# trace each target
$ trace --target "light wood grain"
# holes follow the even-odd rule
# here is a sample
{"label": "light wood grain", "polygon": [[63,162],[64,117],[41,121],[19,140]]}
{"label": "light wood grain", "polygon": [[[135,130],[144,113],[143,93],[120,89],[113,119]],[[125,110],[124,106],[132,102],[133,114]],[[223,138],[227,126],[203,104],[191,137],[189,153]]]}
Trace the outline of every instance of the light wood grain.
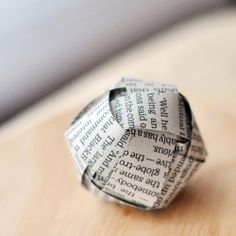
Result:
{"label": "light wood grain", "polygon": [[[0,235],[90,235],[225,235],[236,235],[236,147],[235,143],[236,135],[236,98],[235,94],[236,84],[236,50],[235,46],[236,38],[236,13],[231,10],[224,10],[199,20],[193,21],[162,36],[151,40],[116,58],[91,72],[69,86],[21,115],[1,128],[0,137]],[[193,178],[184,190],[167,209],[159,211],[145,212],[105,202],[99,199],[79,186],[71,158],[64,139],[64,132],[75,115],[86,103],[101,92],[112,82],[124,75],[128,75],[140,78],[177,84],[179,88],[189,99],[207,145],[209,155],[206,163]]]}

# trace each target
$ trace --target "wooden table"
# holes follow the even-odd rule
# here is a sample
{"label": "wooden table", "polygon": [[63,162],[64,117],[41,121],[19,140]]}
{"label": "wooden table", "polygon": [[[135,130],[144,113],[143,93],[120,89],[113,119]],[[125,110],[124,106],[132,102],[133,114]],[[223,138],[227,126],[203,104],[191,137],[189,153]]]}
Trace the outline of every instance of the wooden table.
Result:
{"label": "wooden table", "polygon": [[[0,234],[5,236],[16,235],[135,235],[236,235],[236,108],[236,26],[236,10],[225,9],[175,28],[159,37],[155,37],[133,48],[80,78],[72,84],[41,102],[2,127],[0,133]],[[144,79],[177,84],[179,88],[189,99],[206,142],[209,154],[206,164],[198,172],[183,191],[167,209],[159,211],[144,212],[105,202],[82,188],[78,183],[74,167],[64,139],[64,132],[75,115],[86,103],[105,89],[108,85],[124,75]]]}

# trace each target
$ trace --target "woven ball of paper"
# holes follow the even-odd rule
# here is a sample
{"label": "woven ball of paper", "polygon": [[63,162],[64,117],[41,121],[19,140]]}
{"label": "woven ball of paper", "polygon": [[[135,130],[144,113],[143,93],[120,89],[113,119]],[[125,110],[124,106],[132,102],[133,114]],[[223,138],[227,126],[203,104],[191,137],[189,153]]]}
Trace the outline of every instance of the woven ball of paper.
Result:
{"label": "woven ball of paper", "polygon": [[166,207],[174,198],[205,160],[206,150],[201,135],[187,99],[180,93],[174,85],[161,84],[133,79],[124,78],[85,107],[74,120],[65,135],[81,184],[89,190],[108,200],[142,209],[157,209]]}

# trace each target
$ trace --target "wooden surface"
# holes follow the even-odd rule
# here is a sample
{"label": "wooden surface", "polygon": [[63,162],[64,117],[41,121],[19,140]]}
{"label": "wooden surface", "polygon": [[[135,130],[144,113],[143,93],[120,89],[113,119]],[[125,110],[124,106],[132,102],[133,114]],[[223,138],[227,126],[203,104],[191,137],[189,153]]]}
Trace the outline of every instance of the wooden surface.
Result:
{"label": "wooden surface", "polygon": [[[117,57],[86,75],[82,78],[22,114],[2,127],[0,133],[0,235],[90,235],[223,235],[236,235],[236,102],[236,46],[236,11],[226,9],[196,20],[150,40]],[[110,84],[124,75],[151,80],[177,84],[179,88],[188,98],[195,114],[207,146],[209,154],[206,163],[167,209],[160,211],[144,212],[110,203],[105,202],[99,199],[79,186],[71,158],[64,139],[64,132],[72,119],[85,104],[105,89]]]}

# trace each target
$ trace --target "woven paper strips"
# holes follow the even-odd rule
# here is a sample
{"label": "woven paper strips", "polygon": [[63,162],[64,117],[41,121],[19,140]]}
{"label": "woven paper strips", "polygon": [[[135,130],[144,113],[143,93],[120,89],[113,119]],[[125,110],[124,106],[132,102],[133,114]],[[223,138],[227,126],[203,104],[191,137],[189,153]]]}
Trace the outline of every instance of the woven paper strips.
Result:
{"label": "woven paper strips", "polygon": [[187,181],[205,160],[206,150],[193,114],[185,97],[179,93],[176,87],[171,85],[160,84],[132,79],[122,79],[119,83],[87,105],[75,119],[66,133],[66,139],[72,154],[74,162],[82,184],[88,189],[109,200],[144,209],[156,209],[166,207],[183,187]]}

